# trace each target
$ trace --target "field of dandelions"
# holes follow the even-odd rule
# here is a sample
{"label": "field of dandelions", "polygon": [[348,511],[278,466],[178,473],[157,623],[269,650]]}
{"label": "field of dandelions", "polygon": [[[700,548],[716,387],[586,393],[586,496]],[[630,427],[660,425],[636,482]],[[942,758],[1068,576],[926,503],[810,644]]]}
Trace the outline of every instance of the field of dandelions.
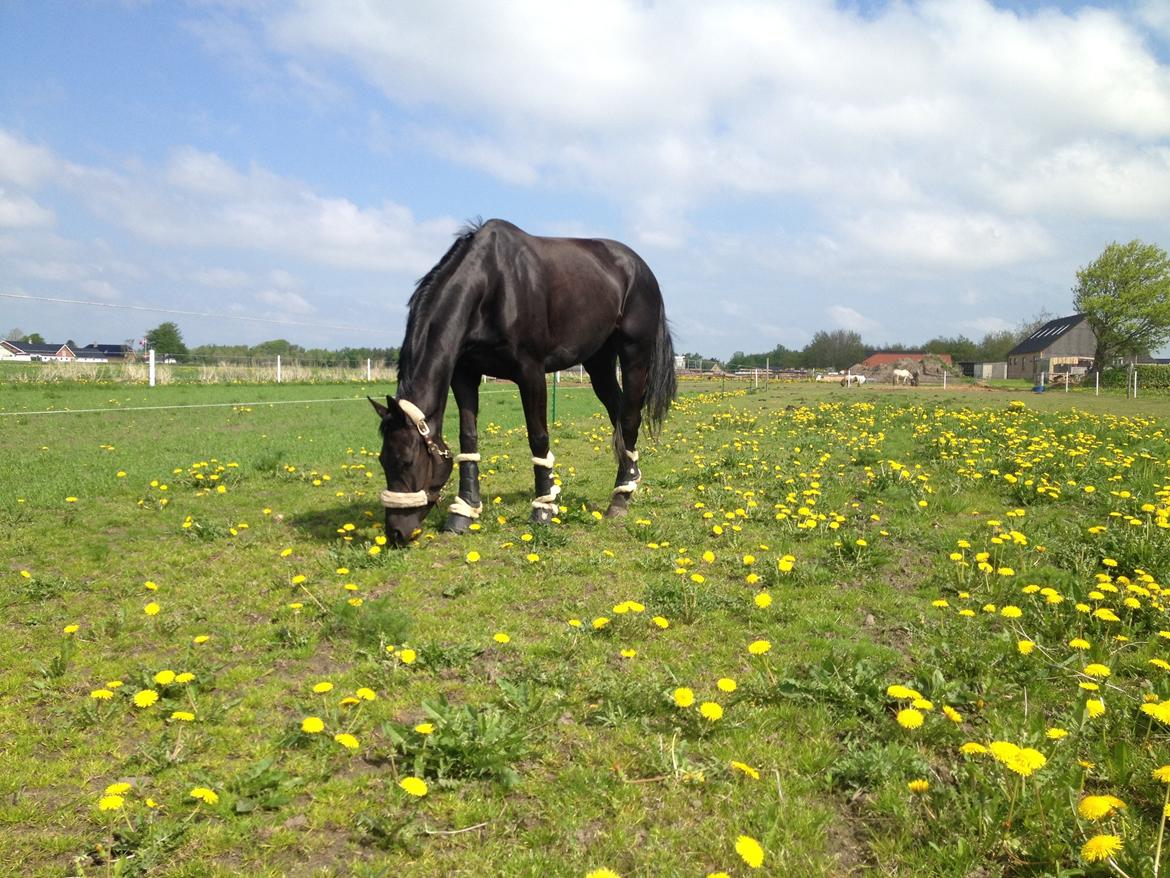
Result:
{"label": "field of dandelions", "polygon": [[[476,531],[461,538],[437,535],[438,511],[415,546],[392,551],[381,536],[377,420],[362,396],[392,387],[251,387],[242,406],[239,387],[7,386],[0,398],[0,697],[0,859],[26,875],[686,876],[811,875],[1167,875],[1165,825],[1170,782],[1170,403],[1072,395],[780,385],[757,391],[687,383],[661,437],[640,443],[645,480],[624,520],[602,519],[613,474],[608,425],[588,389],[562,392],[553,436],[563,508],[551,528],[530,527],[531,466],[515,391],[499,385],[483,396],[480,425],[485,512]],[[19,414],[94,408],[86,414]]]}

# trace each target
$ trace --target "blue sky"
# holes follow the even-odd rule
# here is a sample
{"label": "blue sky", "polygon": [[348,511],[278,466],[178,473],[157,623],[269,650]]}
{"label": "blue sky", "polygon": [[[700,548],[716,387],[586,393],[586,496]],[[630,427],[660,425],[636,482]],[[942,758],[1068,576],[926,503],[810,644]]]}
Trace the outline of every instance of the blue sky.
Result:
{"label": "blue sky", "polygon": [[[468,217],[505,217],[534,233],[596,235],[624,240],[642,254],[660,278],[679,349],[713,355],[804,345],[817,329],[854,328],[872,345],[1010,328],[1039,311],[1068,313],[1075,273],[1111,241],[1138,238],[1170,248],[1170,3],[931,2],[545,2],[400,4],[375,2],[0,2],[0,292],[209,313],[213,318],[175,316],[189,344],[286,338],[306,346],[398,345],[412,283],[443,254],[456,228]],[[0,333],[13,327],[83,343],[135,337],[173,315],[0,298]]]}

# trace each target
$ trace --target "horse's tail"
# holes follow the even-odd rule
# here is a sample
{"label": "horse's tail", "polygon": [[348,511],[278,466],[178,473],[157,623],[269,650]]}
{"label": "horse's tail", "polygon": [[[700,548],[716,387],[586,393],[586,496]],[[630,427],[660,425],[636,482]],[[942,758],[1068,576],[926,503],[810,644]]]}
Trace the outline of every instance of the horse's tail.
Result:
{"label": "horse's tail", "polygon": [[651,436],[657,435],[677,394],[677,379],[675,367],[673,341],[663,305],[652,344],[647,385],[643,408],[647,430]]}

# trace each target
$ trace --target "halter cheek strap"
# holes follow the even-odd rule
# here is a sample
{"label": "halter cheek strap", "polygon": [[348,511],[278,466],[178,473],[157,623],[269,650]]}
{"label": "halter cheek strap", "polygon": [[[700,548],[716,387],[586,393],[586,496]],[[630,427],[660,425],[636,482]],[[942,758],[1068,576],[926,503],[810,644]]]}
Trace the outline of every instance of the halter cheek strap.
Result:
{"label": "halter cheek strap", "polygon": [[[381,505],[388,509],[410,509],[422,507],[438,501],[441,492],[430,493],[424,490],[405,492],[383,490],[379,496]],[[440,448],[432,439],[425,415],[419,407],[407,400],[400,398],[396,400],[399,407],[415,427],[424,441],[429,452],[444,459],[450,459],[452,455],[448,449]]]}

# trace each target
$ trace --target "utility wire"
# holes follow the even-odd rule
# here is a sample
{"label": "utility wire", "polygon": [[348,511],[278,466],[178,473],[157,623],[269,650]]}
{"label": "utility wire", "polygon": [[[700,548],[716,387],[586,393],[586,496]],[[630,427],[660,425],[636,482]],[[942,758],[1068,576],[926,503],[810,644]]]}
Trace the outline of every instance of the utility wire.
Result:
{"label": "utility wire", "polygon": [[356,326],[307,321],[286,320],[245,315],[223,314],[174,309],[153,306],[35,296],[16,293],[0,292],[0,297],[35,302],[86,306],[120,310],[138,311],[224,320],[235,320],[289,326],[294,326],[385,334],[389,330],[373,326]]}

